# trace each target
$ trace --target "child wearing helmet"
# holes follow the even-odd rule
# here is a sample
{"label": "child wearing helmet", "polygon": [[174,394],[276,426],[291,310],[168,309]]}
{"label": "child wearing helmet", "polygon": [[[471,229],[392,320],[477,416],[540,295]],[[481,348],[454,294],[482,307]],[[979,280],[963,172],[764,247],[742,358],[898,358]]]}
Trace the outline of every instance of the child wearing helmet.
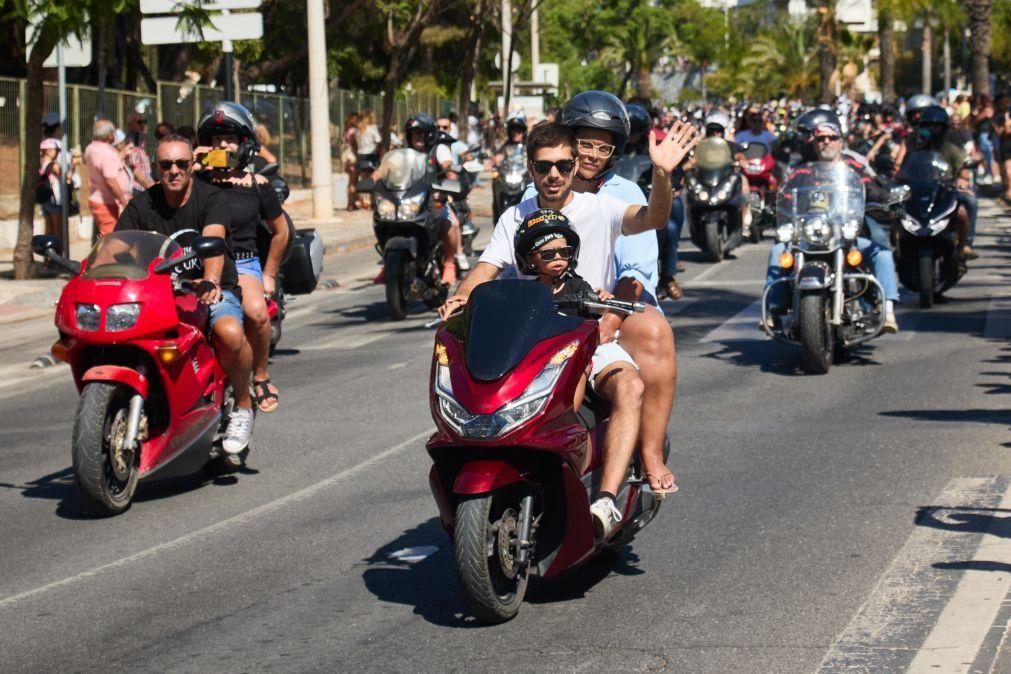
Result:
{"label": "child wearing helmet", "polygon": [[[614,502],[637,444],[643,385],[632,357],[615,341],[597,345],[589,370],[577,390],[576,408],[580,407],[587,381],[596,394],[612,403],[611,420],[604,439],[604,472],[599,489],[592,499],[590,508],[597,536],[603,539],[621,519],[621,511]],[[594,289],[574,272],[580,243],[579,237],[563,213],[550,209],[541,209],[530,212],[517,227],[514,244],[516,262],[524,274],[537,275],[538,282],[548,286],[555,295],[580,295],[589,293],[603,299],[614,297],[606,291]]]}

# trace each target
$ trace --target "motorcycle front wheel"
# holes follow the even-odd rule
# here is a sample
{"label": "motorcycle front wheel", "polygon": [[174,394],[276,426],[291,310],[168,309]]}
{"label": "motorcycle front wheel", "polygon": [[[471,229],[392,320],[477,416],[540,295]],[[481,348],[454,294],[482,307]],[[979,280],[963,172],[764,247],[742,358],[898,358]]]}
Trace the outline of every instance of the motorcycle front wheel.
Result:
{"label": "motorcycle front wheel", "polygon": [[826,374],[829,370],[832,363],[834,352],[832,326],[826,314],[829,304],[826,300],[826,296],[820,293],[809,293],[801,297],[799,313],[801,343],[804,367],[811,374]]}
{"label": "motorcycle front wheel", "polygon": [[707,256],[711,262],[721,262],[725,254],[724,247],[724,242],[721,236],[720,227],[721,222],[717,219],[708,219],[705,224],[705,244]]}
{"label": "motorcycle front wheel", "polygon": [[386,298],[391,319],[395,321],[404,320],[407,314],[407,296],[411,288],[414,275],[414,266],[413,261],[408,254],[401,250],[393,250],[386,254],[385,273],[385,282]]}
{"label": "motorcycle front wheel", "polygon": [[519,499],[509,500],[502,491],[464,499],[458,504],[454,534],[454,556],[463,591],[476,617],[484,623],[501,623],[510,620],[518,613],[528,582],[527,570],[519,565],[515,559],[518,537]]}
{"label": "motorcycle front wheel", "polygon": [[934,286],[935,266],[933,256],[920,256],[918,259],[918,279],[920,303],[921,308],[931,308],[934,303]]}
{"label": "motorcycle front wheel", "polygon": [[139,453],[123,445],[126,435],[130,401],[134,392],[125,386],[103,382],[91,382],[84,387],[77,408],[72,436],[72,459],[74,478],[78,491],[89,511],[97,515],[108,516],[120,514],[130,507],[138,479]]}

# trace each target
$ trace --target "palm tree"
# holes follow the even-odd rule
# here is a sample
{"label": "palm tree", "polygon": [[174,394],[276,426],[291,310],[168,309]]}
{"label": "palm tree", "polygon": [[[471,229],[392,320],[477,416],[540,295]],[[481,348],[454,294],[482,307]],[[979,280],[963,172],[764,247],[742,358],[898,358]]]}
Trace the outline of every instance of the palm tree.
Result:
{"label": "palm tree", "polygon": [[835,0],[819,0],[815,1],[817,15],[816,34],[820,84],[819,103],[830,103],[836,98],[832,86],[832,79],[837,66],[838,46],[837,42],[838,38],[837,23],[835,13]]}
{"label": "palm tree", "polygon": [[978,95],[990,95],[989,59],[991,47],[990,18],[992,0],[965,0],[970,32],[970,48],[972,52],[972,88],[974,93]]}
{"label": "palm tree", "polygon": [[880,55],[879,60],[881,87],[883,101],[894,102],[896,98],[895,85],[895,64],[893,38],[893,27],[895,15],[895,0],[878,0],[878,38]]}
{"label": "palm tree", "polygon": [[651,97],[651,79],[652,71],[659,61],[670,49],[673,43],[673,24],[671,12],[658,7],[642,4],[635,7],[623,24],[619,26],[609,41],[610,52],[620,56],[621,62],[625,63],[627,68],[625,83],[630,77],[633,79],[636,96],[647,99]]}

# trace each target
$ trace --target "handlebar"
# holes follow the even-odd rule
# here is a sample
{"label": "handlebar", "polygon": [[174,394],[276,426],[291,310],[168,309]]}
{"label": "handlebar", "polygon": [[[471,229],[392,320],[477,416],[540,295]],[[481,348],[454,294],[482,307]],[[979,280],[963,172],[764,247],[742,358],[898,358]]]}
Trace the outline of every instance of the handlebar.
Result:
{"label": "handlebar", "polygon": [[612,311],[627,315],[644,312],[647,305],[641,302],[630,302],[616,299],[602,300],[594,296],[586,295],[570,295],[554,299],[554,305],[560,309],[569,309],[577,311],[588,311],[596,313],[603,313],[607,311]]}

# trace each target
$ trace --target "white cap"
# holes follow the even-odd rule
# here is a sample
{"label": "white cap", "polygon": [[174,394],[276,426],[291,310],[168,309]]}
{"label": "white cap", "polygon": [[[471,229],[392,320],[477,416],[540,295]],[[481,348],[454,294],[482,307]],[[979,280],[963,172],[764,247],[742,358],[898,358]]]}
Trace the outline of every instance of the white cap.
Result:
{"label": "white cap", "polygon": [[126,140],[126,134],[122,130],[117,128],[114,135],[113,145],[118,145],[122,143]]}

